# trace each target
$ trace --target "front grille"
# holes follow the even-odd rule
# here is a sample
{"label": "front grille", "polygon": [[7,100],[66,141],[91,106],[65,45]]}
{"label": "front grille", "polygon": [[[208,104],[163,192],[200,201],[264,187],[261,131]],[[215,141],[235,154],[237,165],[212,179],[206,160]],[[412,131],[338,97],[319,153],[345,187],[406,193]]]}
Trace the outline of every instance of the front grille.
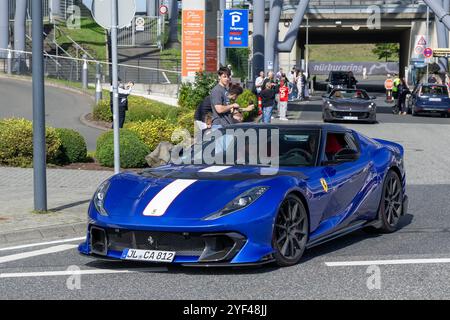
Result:
{"label": "front grille", "polygon": [[332,114],[333,117],[336,118],[352,117],[358,117],[358,119],[368,119],[370,115],[368,112],[355,112],[333,111]]}
{"label": "front grille", "polygon": [[152,232],[144,231],[134,231],[107,229],[108,245],[108,250],[121,251],[128,248],[147,250],[176,251],[177,255],[188,256],[200,256],[203,252],[205,248],[205,241],[202,236],[185,233]]}

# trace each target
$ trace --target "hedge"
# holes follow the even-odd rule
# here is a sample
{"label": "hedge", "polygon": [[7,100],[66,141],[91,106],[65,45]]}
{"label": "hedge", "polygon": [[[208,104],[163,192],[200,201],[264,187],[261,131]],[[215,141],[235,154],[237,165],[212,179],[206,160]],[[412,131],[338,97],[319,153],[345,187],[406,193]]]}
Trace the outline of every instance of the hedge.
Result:
{"label": "hedge", "polygon": [[138,122],[130,123],[125,126],[129,131],[134,132],[145,145],[152,151],[157,147],[160,142],[165,141],[173,143],[172,141],[172,135],[175,130],[177,126],[163,119],[156,119],[142,122]]}
{"label": "hedge", "polygon": [[[160,119],[164,119],[172,123],[176,123],[179,112],[179,108],[162,103],[140,97],[130,96],[129,99],[129,109],[126,115],[126,122],[133,122]],[[94,106],[93,115],[94,120],[101,121],[112,122],[112,116],[109,97],[101,101],[96,105]]]}
{"label": "hedge", "polygon": [[[120,166],[123,168],[141,168],[146,166],[146,162],[145,158],[150,152],[149,148],[143,143],[135,133],[125,129],[120,129]],[[114,167],[114,131],[108,131],[99,137],[97,141],[96,156],[97,159],[100,164],[107,167]]]}
{"label": "hedge", "polygon": [[[32,122],[25,119],[19,119],[14,118],[10,119],[5,119],[0,121],[0,165],[22,167],[32,167],[33,161],[33,127]],[[56,164],[59,153],[61,142],[55,129],[47,127],[46,130],[46,149],[47,163]]]}
{"label": "hedge", "polygon": [[71,129],[65,129],[57,128],[56,132],[61,142],[60,151],[58,158],[58,162],[61,164],[66,164],[82,162],[86,162],[87,158],[87,148],[85,140],[83,136],[79,133]]}

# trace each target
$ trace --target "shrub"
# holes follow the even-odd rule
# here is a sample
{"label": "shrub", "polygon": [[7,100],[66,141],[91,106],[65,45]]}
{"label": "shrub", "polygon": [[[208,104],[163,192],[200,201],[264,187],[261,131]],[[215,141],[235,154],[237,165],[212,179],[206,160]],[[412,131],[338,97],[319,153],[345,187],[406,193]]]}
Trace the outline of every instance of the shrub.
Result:
{"label": "shrub", "polygon": [[126,125],[126,128],[137,135],[144,144],[152,151],[157,147],[159,143],[163,141],[172,142],[172,135],[176,127],[176,126],[166,120],[160,119],[138,122],[131,123]]}
{"label": "shrub", "polygon": [[209,95],[212,89],[217,83],[216,76],[215,74],[211,74],[200,72],[196,73],[195,82],[193,83],[183,83],[180,88],[179,98],[178,103],[181,108],[185,108],[195,110],[200,103]]}
{"label": "shrub", "polygon": [[190,133],[192,137],[194,134],[194,120],[195,110],[191,110],[187,111],[178,118],[178,127],[182,129],[187,129]]}
{"label": "shrub", "polygon": [[258,103],[256,95],[250,90],[246,89],[238,98],[235,103],[238,103],[241,108],[245,108],[252,104],[254,104],[255,107],[253,111],[249,112],[244,112],[244,122],[253,121],[253,119],[257,116],[258,112],[257,105]]}
{"label": "shrub", "polygon": [[[164,119],[175,124],[179,111],[177,107],[175,107],[141,97],[131,96],[129,98],[129,109],[126,116],[126,122],[132,122],[159,119]],[[93,114],[94,120],[112,122],[112,116],[109,97],[95,106],[94,107]]]}
{"label": "shrub", "polygon": [[60,151],[58,158],[58,162],[61,164],[65,164],[81,162],[85,162],[87,158],[87,148],[85,140],[79,133],[73,130],[69,129],[56,129],[56,132],[61,142]]}
{"label": "shrub", "polygon": [[[120,164],[122,168],[143,168],[146,164],[145,158],[149,153],[149,149],[139,138],[136,134],[128,130],[122,129],[120,131]],[[96,157],[100,164],[107,167],[114,167],[114,135],[113,131],[108,131],[99,137],[97,141]]]}
{"label": "shrub", "polygon": [[[0,121],[0,164],[10,166],[27,167],[31,167],[33,162],[33,129],[32,122],[24,119],[5,119]],[[61,142],[54,128],[46,128],[46,147],[47,163],[57,163],[56,159],[58,155]]]}

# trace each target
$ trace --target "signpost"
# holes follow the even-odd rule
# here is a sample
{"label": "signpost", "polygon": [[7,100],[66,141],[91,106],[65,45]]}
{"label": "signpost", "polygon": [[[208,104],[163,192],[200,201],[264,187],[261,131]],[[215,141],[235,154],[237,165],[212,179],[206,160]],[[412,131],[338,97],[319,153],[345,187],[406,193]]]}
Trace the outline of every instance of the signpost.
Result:
{"label": "signpost", "polygon": [[229,48],[247,48],[249,45],[249,11],[245,9],[231,9],[227,10],[224,10],[224,47]]}
{"label": "signpost", "polygon": [[433,57],[433,50],[430,48],[426,48],[423,53],[426,58],[430,58]]}
{"label": "signpost", "polygon": [[165,5],[161,5],[159,9],[159,11],[161,15],[165,15],[168,14],[168,7]]}
{"label": "signpost", "polygon": [[111,47],[112,77],[113,117],[114,139],[114,170],[116,174],[120,173],[120,145],[119,114],[119,110],[118,75],[118,61],[117,38],[117,30],[128,26],[134,18],[136,13],[136,5],[134,0],[112,0],[108,1],[100,0],[94,0],[92,4],[92,14],[96,22],[105,29],[109,29],[111,34]]}

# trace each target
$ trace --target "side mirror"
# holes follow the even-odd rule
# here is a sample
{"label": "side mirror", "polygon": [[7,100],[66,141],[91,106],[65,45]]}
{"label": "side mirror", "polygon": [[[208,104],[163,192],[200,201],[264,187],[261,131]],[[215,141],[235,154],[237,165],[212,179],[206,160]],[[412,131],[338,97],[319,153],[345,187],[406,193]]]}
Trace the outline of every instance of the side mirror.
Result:
{"label": "side mirror", "polygon": [[371,96],[370,98],[371,100],[375,100],[378,98],[375,96]]}
{"label": "side mirror", "polygon": [[334,157],[334,161],[337,162],[349,162],[357,160],[359,157],[359,152],[355,150],[351,149],[341,149]]}

